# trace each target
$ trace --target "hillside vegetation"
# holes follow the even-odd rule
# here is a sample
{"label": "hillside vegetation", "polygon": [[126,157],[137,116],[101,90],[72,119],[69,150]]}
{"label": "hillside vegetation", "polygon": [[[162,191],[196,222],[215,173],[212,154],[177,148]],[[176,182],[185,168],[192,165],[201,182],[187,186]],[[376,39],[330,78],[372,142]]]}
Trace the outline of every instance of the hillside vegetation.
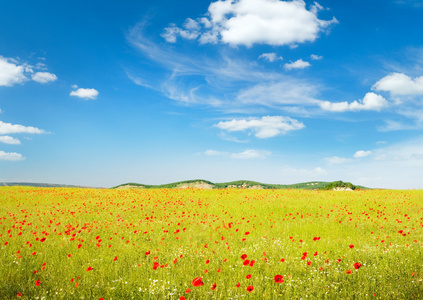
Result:
{"label": "hillside vegetation", "polygon": [[168,188],[166,189],[191,188],[216,189],[236,188],[241,189],[305,189],[309,190],[320,189],[333,189],[339,187],[345,187],[354,190],[358,188],[362,189],[366,189],[366,188],[353,185],[350,183],[345,183],[341,181],[332,182],[322,182],[316,181],[286,185],[278,184],[267,184],[254,181],[243,180],[221,183],[214,183],[206,180],[198,179],[196,180],[190,180],[160,185],[150,185],[135,183],[125,183],[112,188],[115,189],[161,189]]}

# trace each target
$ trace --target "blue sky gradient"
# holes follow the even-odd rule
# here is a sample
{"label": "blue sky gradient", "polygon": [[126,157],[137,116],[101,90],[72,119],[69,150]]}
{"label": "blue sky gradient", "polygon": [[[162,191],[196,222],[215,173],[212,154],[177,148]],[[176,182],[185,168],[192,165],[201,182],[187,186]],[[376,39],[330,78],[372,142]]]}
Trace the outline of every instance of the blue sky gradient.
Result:
{"label": "blue sky gradient", "polygon": [[298,182],[343,180],[370,187],[393,188],[422,188],[423,146],[423,0],[324,1],[237,0],[215,1],[159,1],[74,1],[70,4],[50,1],[11,1],[2,4],[0,14],[0,181],[41,182],[107,187],[127,182],[158,184],[197,178],[220,182],[242,179],[272,183],[289,184]]}

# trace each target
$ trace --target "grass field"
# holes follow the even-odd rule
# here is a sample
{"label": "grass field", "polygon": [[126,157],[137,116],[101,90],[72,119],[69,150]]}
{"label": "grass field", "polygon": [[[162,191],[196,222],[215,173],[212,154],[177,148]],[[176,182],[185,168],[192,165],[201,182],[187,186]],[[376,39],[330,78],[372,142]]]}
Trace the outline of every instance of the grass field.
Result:
{"label": "grass field", "polygon": [[13,187],[1,187],[0,195],[0,299],[185,299],[277,299],[423,299],[423,191],[404,191],[378,190],[347,192],[290,190],[197,190],[193,189],[179,190],[164,189],[150,190],[111,190]]}

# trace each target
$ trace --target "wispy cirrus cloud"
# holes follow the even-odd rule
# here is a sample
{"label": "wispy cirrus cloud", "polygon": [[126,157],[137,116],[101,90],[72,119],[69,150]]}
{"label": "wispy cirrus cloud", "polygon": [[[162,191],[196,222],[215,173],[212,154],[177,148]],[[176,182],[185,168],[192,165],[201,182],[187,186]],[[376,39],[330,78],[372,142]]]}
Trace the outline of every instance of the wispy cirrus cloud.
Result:
{"label": "wispy cirrus cloud", "polygon": [[249,149],[242,152],[237,153],[233,153],[231,154],[231,158],[236,159],[263,159],[271,155],[271,152],[269,151],[263,150],[259,150]]}
{"label": "wispy cirrus cloud", "polygon": [[228,157],[232,159],[264,159],[272,154],[270,153],[272,152],[265,150],[248,149],[246,150],[241,152],[237,152],[231,153],[226,151],[208,150],[204,151],[204,155],[208,156],[223,157]]}

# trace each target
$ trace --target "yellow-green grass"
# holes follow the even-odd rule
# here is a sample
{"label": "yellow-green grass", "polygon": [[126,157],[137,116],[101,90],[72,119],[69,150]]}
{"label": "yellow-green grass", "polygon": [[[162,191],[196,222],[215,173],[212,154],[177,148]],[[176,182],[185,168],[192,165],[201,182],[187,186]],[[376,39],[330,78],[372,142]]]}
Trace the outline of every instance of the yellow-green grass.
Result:
{"label": "yellow-green grass", "polygon": [[[188,299],[423,299],[423,191],[403,191],[381,190],[347,192],[290,190],[169,190],[115,190],[1,187],[0,195],[0,299],[95,299],[180,299],[181,295]],[[201,276],[204,286],[193,286],[193,280]],[[275,282],[275,275],[283,275],[283,283]],[[244,265],[245,260],[254,260],[254,266]],[[358,263],[362,266],[355,270],[354,263]],[[153,269],[155,261],[158,267]]]}

